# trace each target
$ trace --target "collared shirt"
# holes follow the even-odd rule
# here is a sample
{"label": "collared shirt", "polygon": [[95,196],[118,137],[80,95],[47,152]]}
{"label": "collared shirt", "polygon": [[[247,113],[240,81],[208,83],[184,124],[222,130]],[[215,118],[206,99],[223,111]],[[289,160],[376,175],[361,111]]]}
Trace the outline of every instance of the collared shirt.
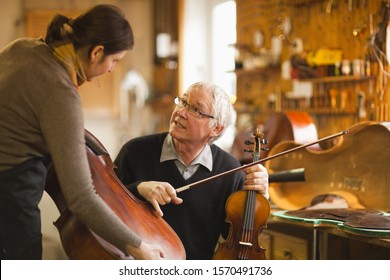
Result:
{"label": "collared shirt", "polygon": [[189,178],[196,172],[200,165],[202,165],[211,171],[213,164],[212,155],[210,146],[207,144],[197,157],[191,162],[189,166],[185,165],[175,149],[173,142],[172,137],[168,134],[164,141],[161,154],[160,161],[161,162],[170,160],[174,160],[177,167],[180,172],[185,180]]}

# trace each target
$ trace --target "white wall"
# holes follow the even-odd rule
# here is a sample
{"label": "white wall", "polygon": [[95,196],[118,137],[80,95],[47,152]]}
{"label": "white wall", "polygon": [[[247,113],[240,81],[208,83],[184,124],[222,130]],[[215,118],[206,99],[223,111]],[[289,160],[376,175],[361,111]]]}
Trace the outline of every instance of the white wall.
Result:
{"label": "white wall", "polygon": [[21,0],[1,0],[0,13],[0,22],[1,26],[0,39],[0,50],[4,47],[10,42],[24,34],[24,30]]}
{"label": "white wall", "polygon": [[[182,46],[182,54],[180,58],[182,61],[182,91],[185,91],[192,83],[200,81],[211,81],[222,87],[227,93],[235,95],[235,77],[227,79],[227,75],[216,75],[215,69],[217,68],[216,61],[213,56],[213,47],[212,45],[218,34],[213,34],[212,21],[214,7],[219,4],[228,0],[185,0],[184,9],[184,30]],[[226,150],[229,151],[234,140],[235,136],[235,123],[226,129],[224,136],[214,143]],[[214,32],[226,32],[226,29],[221,28],[220,30],[214,30]],[[233,117],[235,122],[235,114]]]}
{"label": "white wall", "polygon": [[184,25],[183,30],[185,30],[182,38],[183,40],[182,44],[183,48],[182,56],[180,58],[182,61],[182,79],[183,91],[191,84],[198,81],[210,80],[210,72],[208,55],[207,54],[209,39],[210,24],[208,18],[210,1],[204,0],[185,0],[184,9]]}
{"label": "white wall", "polygon": [[[182,54],[180,58],[182,61],[182,86],[184,91],[191,83],[199,81],[211,81],[216,83],[225,88],[225,90],[232,91],[232,86],[225,87],[213,71],[216,67],[213,57],[213,50],[212,46],[217,34],[213,34],[212,22],[213,10],[214,7],[219,4],[228,1],[226,0],[184,0],[184,24],[183,31]],[[224,32],[227,30],[222,28],[215,32]]]}

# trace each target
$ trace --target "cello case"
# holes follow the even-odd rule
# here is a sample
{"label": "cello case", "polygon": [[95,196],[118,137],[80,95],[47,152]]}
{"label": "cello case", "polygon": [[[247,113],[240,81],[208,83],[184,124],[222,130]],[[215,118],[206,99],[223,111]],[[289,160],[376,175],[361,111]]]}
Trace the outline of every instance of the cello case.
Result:
{"label": "cello case", "polygon": [[[299,168],[305,168],[305,182],[270,183],[269,192],[271,201],[281,209],[296,210],[309,206],[313,198],[322,195],[337,195],[345,199],[351,208],[360,209],[364,208],[385,211],[390,211],[390,174],[388,169],[390,162],[390,123],[383,123],[367,121],[351,126],[348,133],[340,137],[337,142],[332,148],[325,150],[314,150],[304,149],[289,153],[264,163],[270,173]],[[282,141],[271,149],[269,156],[300,146],[293,141]]]}
{"label": "cello case", "polygon": [[[93,183],[96,191],[108,205],[127,226],[140,236],[146,242],[160,245],[164,252],[166,259],[185,259],[185,251],[180,239],[169,225],[160,217],[154,213],[150,205],[139,200],[126,189],[117,177],[114,171],[114,165],[108,153],[103,146],[90,132],[86,131],[86,151],[92,175]],[[45,186],[45,190],[53,200],[57,207],[60,213],[60,217],[54,223],[59,232],[63,248],[69,259],[83,259],[87,260],[110,259],[125,259],[130,257],[124,255],[120,250],[100,237],[87,227],[74,215],[68,209],[57,178],[54,167],[51,163],[48,167],[48,172]]]}

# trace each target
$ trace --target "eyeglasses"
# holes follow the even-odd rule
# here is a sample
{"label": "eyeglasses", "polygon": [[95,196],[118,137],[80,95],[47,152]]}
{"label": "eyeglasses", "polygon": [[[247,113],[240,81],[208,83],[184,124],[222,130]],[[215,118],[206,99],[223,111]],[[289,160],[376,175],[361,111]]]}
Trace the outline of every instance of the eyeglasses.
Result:
{"label": "eyeglasses", "polygon": [[197,108],[195,106],[191,105],[184,99],[179,97],[175,97],[174,102],[177,107],[181,108],[186,107],[189,113],[190,114],[195,117],[200,118],[205,117],[214,119],[215,117],[202,112]]}

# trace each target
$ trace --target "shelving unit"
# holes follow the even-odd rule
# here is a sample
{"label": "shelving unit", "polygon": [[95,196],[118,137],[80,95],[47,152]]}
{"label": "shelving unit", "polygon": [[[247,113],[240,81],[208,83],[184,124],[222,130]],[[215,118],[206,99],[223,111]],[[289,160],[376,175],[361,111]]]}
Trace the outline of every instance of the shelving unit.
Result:
{"label": "shelving unit", "polygon": [[[390,88],[387,79],[370,52],[369,43],[382,19],[383,0],[360,1],[288,0],[276,1],[268,0],[258,1],[236,0],[237,8],[237,46],[243,46],[250,52],[248,57],[256,59],[255,34],[261,32],[263,39],[262,47],[269,50],[275,37],[282,38],[279,66],[256,69],[240,69],[235,71],[237,78],[237,101],[235,105],[237,113],[237,123],[247,124],[249,118],[256,127],[271,125],[286,130],[280,123],[267,121],[273,120],[271,116],[274,112],[301,111],[309,114],[318,132],[318,138],[322,138],[349,128],[360,121],[389,121],[390,104]],[[374,239],[358,240],[352,235],[342,235],[337,232],[288,224],[271,220],[259,238],[266,249],[267,259],[389,259],[388,242],[385,246],[369,243]],[[291,60],[293,54],[292,48],[297,39],[303,43],[298,57],[303,60],[306,54],[322,49],[342,50],[342,60],[370,60],[369,76],[329,76],[298,80],[308,85],[302,90],[308,90],[309,94],[300,94],[299,90],[293,91],[296,81],[282,79],[282,66],[285,61]],[[308,68],[302,68],[305,76],[329,74],[328,69],[309,69],[308,73],[304,72]],[[324,149],[332,147],[339,140],[335,139],[319,145]],[[287,18],[290,23],[290,32],[285,33],[283,27]],[[244,124],[242,128],[238,127],[238,131],[246,132]],[[385,64],[385,71],[390,72],[390,66]],[[327,168],[333,164],[327,164],[322,168]]]}
{"label": "shelving unit", "polygon": [[[268,51],[272,49],[272,39],[276,36],[282,38],[280,60],[269,67],[249,69],[239,69],[235,71],[237,78],[237,98],[236,109],[238,114],[237,118],[251,118],[254,125],[261,125],[266,123],[272,113],[276,111],[304,111],[310,114],[317,128],[319,137],[338,132],[360,121],[368,120],[381,121],[385,120],[389,93],[387,88],[383,98],[379,97],[378,85],[383,84],[383,79],[378,70],[377,63],[371,60],[371,69],[370,76],[341,76],[321,77],[298,80],[303,83],[311,83],[312,91],[310,100],[300,99],[290,95],[293,90],[293,80],[285,80],[281,78],[283,61],[291,59],[292,54],[291,50],[293,41],[298,37],[303,43],[303,53],[326,48],[342,51],[342,58],[351,61],[358,59],[367,59],[368,51],[368,40],[381,20],[378,10],[383,2],[379,0],[368,1],[359,6],[348,6],[349,2],[339,1],[334,1],[330,10],[324,1],[308,0],[284,1],[277,2],[269,0],[260,1],[251,1],[237,0],[237,41],[235,45],[245,54],[240,59],[252,58],[257,59],[260,54],[259,47],[254,45],[254,34],[259,31],[263,34],[263,43],[261,47]],[[284,34],[283,23],[288,17],[292,26],[290,34]],[[366,22],[366,27],[357,34],[352,32],[362,20]]]}

